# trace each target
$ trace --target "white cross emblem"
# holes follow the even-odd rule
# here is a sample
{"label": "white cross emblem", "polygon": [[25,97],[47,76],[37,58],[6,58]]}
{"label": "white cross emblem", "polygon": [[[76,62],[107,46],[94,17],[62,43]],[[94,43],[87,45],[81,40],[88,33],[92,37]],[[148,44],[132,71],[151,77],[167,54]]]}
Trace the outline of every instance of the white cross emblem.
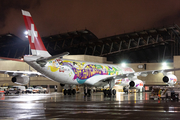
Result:
{"label": "white cross emblem", "polygon": [[34,30],[34,24],[31,24],[31,30],[28,30],[28,35],[31,36],[31,42],[34,43],[34,37],[38,37],[37,31]]}

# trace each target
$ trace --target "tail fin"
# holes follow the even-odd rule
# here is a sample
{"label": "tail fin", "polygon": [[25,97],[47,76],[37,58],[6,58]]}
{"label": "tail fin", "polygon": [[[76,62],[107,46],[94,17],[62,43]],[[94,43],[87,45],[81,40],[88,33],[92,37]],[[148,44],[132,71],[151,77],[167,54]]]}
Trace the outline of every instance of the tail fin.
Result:
{"label": "tail fin", "polygon": [[29,12],[27,11],[22,10],[22,12],[26,28],[26,29],[28,32],[28,37],[31,49],[32,55],[37,56],[45,57],[49,57],[51,56],[46,49],[39,34],[31,16]]}

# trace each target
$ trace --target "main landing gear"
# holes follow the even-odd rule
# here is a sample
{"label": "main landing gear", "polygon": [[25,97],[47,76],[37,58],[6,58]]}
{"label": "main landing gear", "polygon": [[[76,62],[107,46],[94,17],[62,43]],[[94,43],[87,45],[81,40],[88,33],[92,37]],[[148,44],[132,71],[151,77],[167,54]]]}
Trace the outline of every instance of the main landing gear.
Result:
{"label": "main landing gear", "polygon": [[91,94],[91,89],[87,89],[89,88],[86,86],[84,86],[84,94],[85,96],[88,95],[90,96]]}
{"label": "main landing gear", "polygon": [[115,80],[113,79],[109,81],[109,88],[111,89],[107,90],[105,90],[107,89],[103,90],[104,96],[108,95],[109,96],[116,95],[116,90],[114,89],[112,89],[115,84]]}
{"label": "main landing gear", "polygon": [[123,89],[124,92],[127,93],[128,93],[129,86],[128,88],[128,86],[124,86]]}
{"label": "main landing gear", "polygon": [[107,89],[103,90],[104,96],[108,95],[109,96],[116,95],[116,90],[115,89],[111,90],[113,89],[105,90]]}
{"label": "main landing gear", "polygon": [[69,95],[75,95],[76,94],[76,90],[74,89],[72,89],[72,85],[64,85],[63,87],[67,88],[69,89],[64,89],[63,94],[64,92],[64,95],[68,94]]}
{"label": "main landing gear", "polygon": [[69,90],[64,89],[64,95],[69,94],[67,95],[72,95],[70,94],[75,95],[76,94],[76,90],[74,89],[67,89]]}

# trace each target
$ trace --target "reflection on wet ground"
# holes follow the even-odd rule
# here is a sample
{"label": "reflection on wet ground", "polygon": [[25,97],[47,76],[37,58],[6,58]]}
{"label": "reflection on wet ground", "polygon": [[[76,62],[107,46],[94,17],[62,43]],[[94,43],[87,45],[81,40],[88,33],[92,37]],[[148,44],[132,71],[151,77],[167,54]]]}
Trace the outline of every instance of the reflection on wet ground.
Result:
{"label": "reflection on wet ground", "polygon": [[136,119],[141,120],[139,119],[153,120],[168,119],[176,120],[180,119],[179,115],[180,113],[180,101],[162,100],[149,100],[149,93],[134,93],[126,94],[120,91],[116,96],[108,97],[104,97],[103,93],[98,92],[93,94],[90,96],[85,96],[82,94],[78,94],[69,96],[67,95],[65,96],[61,93],[39,94],[31,94],[11,95],[5,96],[1,94],[0,101],[0,119],[12,120],[20,119],[24,120],[25,119],[54,119],[52,120],[61,119],[118,119],[116,120],[123,119]]}

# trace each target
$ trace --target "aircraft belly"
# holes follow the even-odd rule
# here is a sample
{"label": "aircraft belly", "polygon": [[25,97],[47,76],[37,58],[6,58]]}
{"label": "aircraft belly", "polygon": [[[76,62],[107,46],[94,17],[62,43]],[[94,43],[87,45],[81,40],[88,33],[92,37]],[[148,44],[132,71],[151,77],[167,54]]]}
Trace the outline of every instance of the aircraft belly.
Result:
{"label": "aircraft belly", "polygon": [[72,71],[66,71],[64,72],[59,72],[61,73],[57,72],[54,74],[56,74],[56,78],[54,78],[58,81],[59,79],[59,81],[63,81],[63,83],[70,84],[78,84],[78,83],[74,78],[73,80],[74,74]]}
{"label": "aircraft belly", "polygon": [[58,82],[65,84],[78,84],[76,80],[73,79],[73,72],[71,70],[67,71],[65,71],[61,72],[63,71],[60,72],[59,70],[55,72],[48,71],[47,73],[51,72],[52,73],[48,75],[49,77]]}
{"label": "aircraft belly", "polygon": [[92,85],[92,86],[104,79],[109,78],[107,77],[111,77],[108,75],[95,75],[97,76],[92,76],[92,77],[87,79],[85,82],[85,84]]}
{"label": "aircraft belly", "polygon": [[62,72],[64,71],[59,71],[59,69],[55,69],[57,70],[44,66],[46,67],[41,67],[37,64],[34,62],[33,64],[30,62],[26,62],[39,72],[42,73],[48,78],[54,81],[59,82],[65,84],[78,84],[78,83],[77,81],[73,79],[73,75],[72,71],[66,71]]}

